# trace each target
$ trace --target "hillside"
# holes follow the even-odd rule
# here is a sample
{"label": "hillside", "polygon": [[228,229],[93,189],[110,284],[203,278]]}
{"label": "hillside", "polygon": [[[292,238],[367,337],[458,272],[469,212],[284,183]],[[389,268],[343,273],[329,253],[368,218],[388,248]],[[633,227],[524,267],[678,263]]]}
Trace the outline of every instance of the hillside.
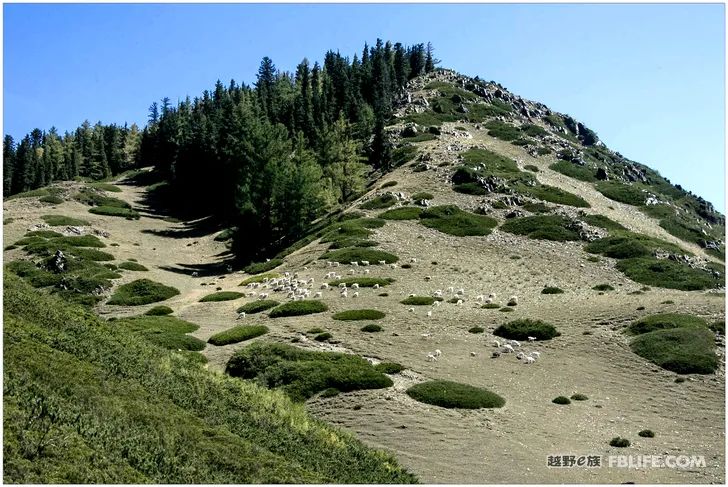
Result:
{"label": "hillside", "polygon": [[[302,240],[252,266],[238,269],[223,225],[209,218],[177,219],[153,198],[165,185],[143,170],[101,184],[76,181],[55,184],[42,193],[20,194],[4,202],[5,262],[5,473],[7,481],[244,482],[410,482],[416,478],[427,483],[724,483],[725,373],[724,217],[705,201],[668,182],[656,172],[604,147],[595,133],[572,118],[512,94],[499,85],[439,70],[411,79],[386,128],[393,147],[393,169],[373,172],[365,192],[308,227]],[[706,469],[547,469],[546,455],[563,454],[704,454]],[[454,408],[420,402],[406,391],[438,379],[489,390],[504,399],[502,407]],[[522,346],[541,355],[529,366],[507,353],[493,358],[503,325],[520,320],[543,320],[560,333]],[[295,275],[308,300],[324,304],[316,313],[288,317],[275,305],[258,312],[252,303],[262,301],[293,302],[285,285],[267,284],[262,274],[273,280]],[[48,402],[49,446],[29,454],[28,437],[16,426],[34,410],[38,396]],[[310,368],[300,350],[360,356],[373,364],[396,363],[404,368],[376,375],[362,362],[323,364],[327,359],[314,354]],[[163,304],[190,327],[153,328],[131,319]],[[636,321],[665,313],[672,317],[639,337],[628,332]],[[126,430],[123,442],[107,441],[130,425],[152,424],[167,428],[164,436]],[[251,339],[211,337],[239,326],[266,326]],[[141,277],[174,288],[165,295],[163,288],[121,289]],[[342,298],[332,273],[361,281]],[[366,319],[342,320],[337,312],[374,309],[385,316],[359,312]],[[151,445],[161,453],[154,459],[131,455],[142,445]],[[589,398],[560,407],[551,399],[577,394]],[[634,344],[652,338],[667,359]],[[678,333],[676,350],[663,345],[663,332]],[[66,465],[83,458],[84,472],[71,476]],[[616,435],[631,439],[630,449],[608,445]],[[53,296],[90,306],[100,319]],[[74,417],[109,425],[101,434]],[[192,465],[180,474],[172,449]],[[142,305],[125,304],[143,291],[152,296]],[[89,454],[100,447],[108,453],[108,466]],[[65,265],[58,270],[53,255],[61,248]],[[113,414],[138,408],[140,417]],[[643,429],[654,429],[655,438],[637,436]],[[391,451],[403,468],[390,457],[368,447]],[[294,350],[265,348],[270,344],[295,346]],[[686,326],[675,314],[698,319]],[[367,325],[380,325],[380,332],[361,331]],[[206,298],[217,292],[241,293]],[[34,291],[13,272],[41,290]],[[437,361],[426,356],[439,349]]]}

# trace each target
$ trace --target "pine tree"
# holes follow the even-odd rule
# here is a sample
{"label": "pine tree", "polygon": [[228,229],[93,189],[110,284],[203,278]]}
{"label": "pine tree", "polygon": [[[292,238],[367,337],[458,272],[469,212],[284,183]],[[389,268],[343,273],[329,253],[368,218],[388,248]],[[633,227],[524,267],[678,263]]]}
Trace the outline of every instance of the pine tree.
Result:
{"label": "pine tree", "polygon": [[16,149],[13,137],[9,135],[5,135],[3,145],[3,196],[6,197],[12,194],[12,179],[16,164]]}

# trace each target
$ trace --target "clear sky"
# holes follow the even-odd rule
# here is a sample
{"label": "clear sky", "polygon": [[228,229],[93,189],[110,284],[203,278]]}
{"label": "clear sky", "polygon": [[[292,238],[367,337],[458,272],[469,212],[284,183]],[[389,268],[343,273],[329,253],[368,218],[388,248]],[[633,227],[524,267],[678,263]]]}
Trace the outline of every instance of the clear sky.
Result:
{"label": "clear sky", "polygon": [[660,171],[663,175],[711,201],[719,208],[724,208],[725,92],[724,5],[606,5],[560,4],[421,5],[412,4],[362,5],[98,4],[54,5],[4,4],[4,132],[18,138],[33,128],[72,130],[84,120],[144,124],[149,104],[168,95],[173,101],[211,88],[217,79],[253,83],[261,57],[268,55],[279,68],[292,71],[303,57],[318,61],[329,48],[350,56],[378,37],[407,44],[432,41],[443,66],[500,83],[516,94],[570,114],[594,130],[610,148]]}

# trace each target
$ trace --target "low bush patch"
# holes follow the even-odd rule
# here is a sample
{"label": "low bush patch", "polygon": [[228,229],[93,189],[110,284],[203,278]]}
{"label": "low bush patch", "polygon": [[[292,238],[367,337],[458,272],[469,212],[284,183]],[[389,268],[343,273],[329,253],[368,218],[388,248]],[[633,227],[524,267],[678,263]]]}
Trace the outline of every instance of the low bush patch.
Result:
{"label": "low bush patch", "polygon": [[264,273],[247,278],[240,283],[239,286],[243,286],[247,285],[251,283],[256,283],[263,282],[267,279],[273,279],[278,278],[283,275],[279,273]]}
{"label": "low bush patch", "polygon": [[396,181],[388,181],[381,185],[381,187],[382,189],[395,186],[399,183]]}
{"label": "low bush patch", "polygon": [[497,221],[489,217],[466,212],[453,205],[447,205],[428,208],[420,214],[421,223],[429,228],[433,228],[444,233],[457,236],[484,236],[490,234],[491,230],[497,225]]}
{"label": "low bush patch", "polygon": [[115,326],[122,326],[131,331],[136,332],[155,330],[167,333],[185,334],[198,330],[199,326],[193,323],[172,316],[154,315],[143,315],[141,316],[120,319],[115,321]]}
{"label": "low bush patch", "polygon": [[489,303],[485,304],[480,308],[485,309],[497,309],[501,307],[499,304],[495,303]]}
{"label": "low bush patch", "polygon": [[117,186],[109,183],[100,182],[96,182],[94,183],[90,183],[89,186],[93,188],[99,189],[104,191],[113,192],[119,192],[123,191]]}
{"label": "low bush patch", "polygon": [[384,329],[379,325],[375,324],[368,324],[366,325],[360,329],[362,332],[366,332],[370,333],[375,332],[380,332]]}
{"label": "low bush patch", "polygon": [[327,341],[334,337],[333,336],[332,334],[328,332],[324,332],[324,333],[319,334],[314,337],[314,340],[321,342]]}
{"label": "low bush patch", "polygon": [[640,206],[644,205],[646,198],[645,192],[635,186],[622,183],[615,181],[603,181],[597,183],[595,186],[598,191],[608,198],[619,202],[636,206]]}
{"label": "low bush patch", "polygon": [[634,339],[630,345],[632,350],[637,354],[663,368],[679,374],[711,374],[719,367],[718,359],[714,351],[714,335],[707,329],[703,328],[681,327],[682,328],[663,329],[641,334]]}
{"label": "low bush patch", "polygon": [[412,194],[411,198],[413,201],[430,200],[434,198],[434,196],[431,192],[421,191],[416,193]]}
{"label": "low bush patch", "polygon": [[592,287],[593,290],[605,292],[603,291],[613,291],[614,289],[615,288],[610,285],[605,283],[603,284],[599,284]]}
{"label": "low bush patch", "polygon": [[621,230],[626,231],[626,228],[620,224],[603,215],[599,214],[595,214],[591,215],[586,215],[581,218],[584,222],[590,225],[608,230]]}
{"label": "low bush patch", "polygon": [[129,219],[140,219],[140,214],[136,211],[129,208],[124,208],[113,206],[97,206],[91,208],[88,210],[90,213],[109,216],[114,216],[123,217]]}
{"label": "low bush patch", "polygon": [[499,310],[501,312],[512,312],[515,310],[511,307],[507,306],[502,306],[504,307],[500,307]]}
{"label": "low bush patch", "polygon": [[586,208],[590,207],[590,204],[582,198],[559,188],[540,184],[540,185],[525,187],[521,189],[522,192],[531,196],[551,203],[567,205],[582,208]]}
{"label": "low bush patch", "polygon": [[360,205],[360,208],[369,210],[376,209],[382,209],[387,208],[396,204],[398,200],[394,195],[390,194],[385,194],[373,198],[364,203]]}
{"label": "low bush patch", "polygon": [[630,442],[628,439],[619,437],[614,437],[616,438],[611,439],[609,443],[610,446],[615,447],[619,447],[621,448],[630,446]]}
{"label": "low bush patch", "polygon": [[560,334],[553,325],[544,322],[540,320],[520,319],[499,326],[494,330],[494,335],[509,339],[520,340],[527,340],[529,336],[537,338],[539,340],[548,340],[560,336]]}
{"label": "low bush patch", "polygon": [[565,175],[582,181],[591,182],[596,182],[595,170],[587,167],[578,165],[568,161],[560,160],[555,163],[550,165],[549,168]]}
{"label": "low bush patch", "polygon": [[679,328],[707,328],[707,322],[703,319],[696,316],[674,313],[664,313],[645,317],[633,323],[629,326],[629,331],[633,334],[637,335],[647,333],[657,330]]}
{"label": "low bush patch", "polygon": [[401,207],[399,208],[391,209],[384,212],[379,215],[379,217],[388,220],[409,220],[418,219],[422,213],[423,209],[416,207]]}
{"label": "low bush patch", "polygon": [[477,326],[473,327],[468,330],[469,333],[476,334],[482,333],[485,331],[484,328]]}
{"label": "low bush patch", "polygon": [[571,396],[572,401],[573,400],[578,401],[583,401],[588,400],[588,397],[586,395],[578,393],[577,393]]}
{"label": "low bush patch", "polygon": [[269,331],[267,327],[262,325],[244,325],[238,326],[213,335],[208,339],[208,343],[218,346],[222,346],[230,344],[237,343],[261,336]]}
{"label": "low bush patch", "polygon": [[499,228],[503,231],[519,235],[525,235],[532,239],[540,239],[556,241],[575,241],[580,240],[580,236],[578,232],[572,228],[572,222],[568,219],[562,216],[556,215],[536,215],[508,220]]}
{"label": "low bush patch", "polygon": [[[273,269],[283,264],[283,260],[279,259],[271,259],[265,262],[252,263],[243,268],[243,271],[249,274],[259,274],[264,273]],[[261,282],[259,281],[250,281],[253,282]]]}
{"label": "low bush patch", "polygon": [[331,286],[337,286],[343,283],[348,287],[354,284],[358,284],[359,287],[372,287],[378,284],[381,287],[391,284],[395,280],[392,278],[386,278],[364,277],[352,277],[350,278],[345,278],[332,281],[328,283]]}
{"label": "low bush patch", "polygon": [[279,305],[280,303],[274,300],[257,300],[243,305],[239,307],[236,311],[238,313],[242,313],[253,314],[261,312]]}
{"label": "low bush patch", "polygon": [[215,241],[227,241],[232,239],[235,233],[236,229],[234,228],[227,228],[216,235],[214,238]]}
{"label": "low bush patch", "polygon": [[135,262],[126,261],[119,264],[118,267],[125,270],[134,271],[148,271],[148,268],[143,265],[139,264]]}
{"label": "low bush patch", "polygon": [[564,396],[558,396],[552,400],[553,403],[561,405],[566,405],[571,404],[571,400],[568,398]]}
{"label": "low bush patch", "polygon": [[405,299],[399,302],[402,304],[409,305],[431,305],[437,300],[442,301],[442,298],[438,298],[427,296],[410,296]]}
{"label": "low bush patch", "polygon": [[690,291],[717,288],[723,286],[723,275],[717,276],[703,270],[693,268],[683,263],[673,261],[666,259],[658,259],[649,257],[627,259],[617,262],[616,267],[632,280],[639,283],[666,288]]}
{"label": "low bush patch", "polygon": [[89,225],[89,221],[69,217],[60,215],[44,215],[41,217],[49,226],[85,226]]}
{"label": "low bush patch", "polygon": [[613,235],[592,241],[585,246],[585,250],[590,253],[599,254],[618,259],[626,259],[639,257],[650,256],[654,251],[659,249],[672,252],[678,254],[687,254],[684,250],[674,244],[658,239],[626,231],[615,231]]}
{"label": "low bush patch", "polygon": [[147,279],[141,279],[119,286],[107,304],[135,306],[161,301],[168,299],[179,294],[179,290]]}
{"label": "low bush patch", "polygon": [[386,314],[378,310],[368,309],[359,309],[357,310],[349,310],[340,312],[333,315],[331,319],[338,320],[348,321],[353,320],[374,320],[383,318]]}
{"label": "low bush patch", "polygon": [[209,302],[226,301],[238,299],[245,295],[242,293],[231,291],[222,291],[211,294],[205,296],[200,299],[199,302]]}
{"label": "low bush patch", "polygon": [[642,430],[637,434],[641,437],[649,438],[653,438],[655,437],[655,433],[651,430],[647,429],[643,430]]}
{"label": "low bush patch", "polygon": [[172,314],[173,312],[172,308],[163,305],[159,305],[152,308],[145,312],[145,315],[152,316],[162,316]]}
{"label": "low bush patch", "polygon": [[282,304],[272,309],[269,315],[272,318],[294,316],[298,316],[319,313],[327,311],[328,307],[322,302],[314,300],[304,300],[302,301],[294,301]]}
{"label": "low bush patch", "polygon": [[346,264],[353,261],[360,261],[365,260],[370,262],[377,262],[381,260],[385,261],[388,264],[396,262],[400,259],[396,255],[383,251],[374,249],[366,248],[351,247],[342,249],[332,250],[327,252],[321,256],[321,259],[329,260]]}
{"label": "low bush patch", "polygon": [[55,195],[47,195],[39,198],[39,201],[44,203],[55,204],[60,204],[64,202],[63,198],[59,196]]}
{"label": "low bush patch", "polygon": [[505,399],[498,395],[488,390],[450,381],[440,380],[435,380],[414,385],[405,391],[408,395],[417,401],[446,408],[478,409],[485,408],[495,408],[502,407],[505,403]]}
{"label": "low bush patch", "polygon": [[387,374],[395,374],[405,370],[405,367],[400,364],[396,363],[388,362],[382,362],[374,366],[375,370]]}
{"label": "low bush patch", "polygon": [[541,294],[561,294],[565,292],[561,289],[557,287],[545,287],[541,292]]}

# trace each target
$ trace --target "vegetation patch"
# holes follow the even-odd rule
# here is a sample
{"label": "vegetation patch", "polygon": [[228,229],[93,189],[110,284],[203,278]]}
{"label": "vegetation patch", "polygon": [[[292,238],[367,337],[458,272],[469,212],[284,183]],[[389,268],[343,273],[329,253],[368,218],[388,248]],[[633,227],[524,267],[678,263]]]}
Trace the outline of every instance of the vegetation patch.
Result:
{"label": "vegetation patch", "polygon": [[534,337],[539,340],[549,340],[561,335],[554,326],[540,320],[520,319],[499,326],[493,331],[494,335],[509,339],[520,340],[526,340],[530,337]]}
{"label": "vegetation patch", "polygon": [[645,192],[636,186],[622,183],[615,181],[602,181],[595,184],[595,186],[598,191],[608,198],[619,202],[635,206],[641,206],[645,204],[646,197]]}
{"label": "vegetation patch", "polygon": [[432,305],[436,301],[442,301],[442,298],[439,298],[427,296],[410,296],[405,299],[399,302],[402,304],[409,305]]}
{"label": "vegetation patch", "polygon": [[119,286],[107,304],[118,305],[136,306],[165,300],[170,298],[179,294],[179,290],[147,279],[139,279],[123,285]]}
{"label": "vegetation patch", "polygon": [[485,126],[488,130],[490,136],[507,141],[513,141],[519,139],[523,133],[518,128],[512,125],[495,120],[493,120],[486,123]]}
{"label": "vegetation patch", "polygon": [[149,269],[143,265],[139,264],[135,262],[127,261],[126,261],[119,264],[118,267],[119,268],[126,270],[133,271],[148,271]]}
{"label": "vegetation patch", "polygon": [[173,312],[172,308],[163,305],[159,305],[152,308],[145,312],[145,315],[152,316],[162,316],[172,314]]}
{"label": "vegetation patch", "polygon": [[714,372],[719,366],[718,358],[714,351],[714,336],[707,328],[685,327],[661,329],[639,335],[630,343],[631,348],[635,353],[665,369],[680,374],[709,374]]}
{"label": "vegetation patch", "polygon": [[123,327],[149,342],[164,349],[175,350],[200,351],[205,348],[205,343],[196,338],[185,334],[196,330],[200,327],[194,324],[175,317],[167,316],[140,316],[113,321],[114,326]]}
{"label": "vegetation patch", "polygon": [[253,283],[258,283],[263,282],[267,279],[269,280],[278,278],[282,276],[282,274],[274,272],[268,272],[270,273],[265,273],[249,277],[242,281],[238,286],[244,286]]}
{"label": "vegetation patch", "polygon": [[393,278],[360,277],[359,277],[352,277],[348,278],[344,278],[328,282],[329,286],[337,286],[342,283],[349,287],[356,283],[360,287],[373,287],[378,284],[381,287],[388,285],[394,282]]}
{"label": "vegetation patch", "polygon": [[666,288],[684,290],[701,290],[721,287],[723,283],[723,276],[713,274],[707,271],[692,268],[686,264],[665,259],[647,258],[623,259],[616,264],[616,268],[621,271],[628,277],[636,282]]}
{"label": "vegetation patch", "polygon": [[384,212],[379,215],[379,217],[388,220],[411,220],[418,219],[423,211],[422,208],[416,207],[401,207],[399,208],[391,209]]}
{"label": "vegetation patch", "polygon": [[328,310],[328,308],[323,302],[315,300],[304,300],[300,301],[293,301],[282,304],[272,309],[269,315],[272,318],[307,315],[324,312]]}
{"label": "vegetation patch", "polygon": [[626,230],[626,228],[620,224],[603,215],[599,214],[593,214],[591,215],[584,215],[581,219],[586,223],[590,225],[608,230]]}
{"label": "vegetation patch", "polygon": [[226,228],[215,236],[214,239],[216,241],[221,241],[219,242],[227,241],[231,240],[235,234],[237,230],[237,228]]}
{"label": "vegetation patch", "polygon": [[384,183],[383,183],[381,187],[382,189],[395,186],[399,183],[396,181],[388,181]]}
{"label": "vegetation patch", "polygon": [[279,305],[280,303],[274,300],[257,300],[243,305],[239,307],[235,312],[240,313],[255,314],[261,312]]}
{"label": "vegetation patch", "polygon": [[526,187],[521,189],[522,193],[529,195],[535,198],[557,204],[567,205],[582,208],[587,208],[591,206],[586,200],[576,195],[556,187],[540,184],[539,185]]}
{"label": "vegetation patch", "polygon": [[[267,272],[283,264],[283,259],[270,259],[264,262],[252,263],[243,268],[243,271],[249,274],[259,274]],[[250,281],[253,282],[261,282],[259,281]]]}
{"label": "vegetation patch", "polygon": [[383,209],[392,206],[398,202],[397,198],[392,194],[385,194],[373,198],[364,203],[360,205],[360,208],[369,210],[378,209]]}
{"label": "vegetation patch", "polygon": [[549,286],[544,288],[541,292],[541,294],[560,294],[564,293],[564,291],[557,287]]}
{"label": "vegetation patch", "polygon": [[687,254],[684,250],[674,244],[658,239],[644,235],[625,231],[615,231],[613,235],[592,241],[585,246],[585,250],[588,252],[618,259],[626,259],[638,257],[650,256],[654,251],[659,250],[669,251],[678,254]]}
{"label": "vegetation patch", "polygon": [[499,304],[495,303],[489,303],[485,304],[480,308],[485,309],[497,309],[501,307]]}
{"label": "vegetation patch", "polygon": [[507,306],[502,306],[504,307],[500,307],[499,310],[501,312],[512,312],[515,310],[511,307]]}
{"label": "vegetation patch", "polygon": [[262,325],[240,325],[213,335],[208,339],[208,343],[218,346],[222,346],[230,344],[237,343],[261,336],[269,331],[267,327]]}
{"label": "vegetation patch", "polygon": [[400,364],[391,362],[382,362],[374,366],[375,370],[376,370],[382,373],[389,374],[394,374],[399,373],[406,368]]}
{"label": "vegetation patch", "polygon": [[332,334],[328,332],[324,332],[324,333],[319,334],[314,337],[314,340],[320,342],[328,341],[333,338]]}
{"label": "vegetation patch", "polygon": [[465,384],[450,381],[440,380],[435,380],[417,384],[407,389],[406,393],[415,400],[424,403],[446,408],[474,409],[489,408],[498,408],[505,405],[505,399],[498,395],[490,391]]}
{"label": "vegetation patch", "polygon": [[48,195],[46,196],[42,196],[39,200],[40,202],[52,204],[60,204],[64,202],[63,198],[59,196],[55,195]]}
{"label": "vegetation patch", "polygon": [[588,397],[586,395],[578,393],[577,393],[573,395],[572,395],[570,399],[576,401],[583,401],[588,400]]}
{"label": "vegetation patch", "polygon": [[608,284],[604,283],[603,284],[599,284],[592,287],[593,290],[605,292],[603,291],[612,291],[616,288]]}
{"label": "vegetation patch", "polygon": [[416,193],[412,194],[411,198],[413,201],[430,200],[434,198],[434,196],[431,192],[421,191]]}
{"label": "vegetation patch", "polygon": [[93,207],[88,210],[90,213],[102,215],[111,216],[123,217],[127,219],[140,219],[140,214],[136,211],[129,208],[122,208],[114,206],[96,206],[98,207]]}
{"label": "vegetation patch", "polygon": [[679,328],[706,328],[708,325],[705,320],[696,316],[674,313],[666,313],[649,316],[641,319],[633,323],[629,326],[629,331],[635,335],[647,333],[657,330]]}
{"label": "vegetation patch", "polygon": [[246,379],[251,379],[269,388],[279,388],[296,401],[303,401],[328,388],[334,388],[342,392],[390,387],[394,384],[387,376],[378,371],[366,360],[356,355],[339,353],[308,351],[288,345],[267,343],[255,343],[235,353],[227,363],[226,371],[229,375]]}
{"label": "vegetation patch", "polygon": [[342,320],[346,321],[353,320],[374,320],[383,318],[386,314],[378,310],[368,309],[358,309],[356,310],[348,310],[337,313],[332,316],[332,319],[337,320]]}
{"label": "vegetation patch", "polygon": [[638,436],[648,438],[653,438],[655,437],[655,433],[651,430],[647,429],[639,431],[638,434]]}
{"label": "vegetation patch", "polygon": [[582,181],[591,182],[597,182],[594,169],[591,169],[585,166],[581,166],[568,161],[561,160],[550,165],[549,168],[565,175]]}
{"label": "vegetation patch", "polygon": [[552,404],[553,403],[561,405],[566,405],[571,404],[571,400],[567,397],[563,396],[558,396],[552,400]]}
{"label": "vegetation patch", "polygon": [[485,216],[466,212],[453,205],[446,205],[428,208],[420,214],[421,223],[429,228],[433,228],[444,233],[457,236],[470,236],[474,235],[481,236],[488,235],[497,224],[495,219]]}
{"label": "vegetation patch", "polygon": [[376,324],[367,324],[361,328],[361,331],[370,333],[375,332],[381,332],[383,329],[380,325]]}
{"label": "vegetation patch", "polygon": [[621,448],[628,447],[630,446],[630,442],[628,439],[619,437],[615,437],[610,440],[609,445],[613,447],[617,447]]}
{"label": "vegetation patch", "polygon": [[89,184],[90,187],[101,190],[111,192],[120,192],[123,190],[117,186],[109,183],[99,182],[95,182]]}
{"label": "vegetation patch", "polygon": [[572,221],[565,217],[558,215],[535,215],[509,220],[501,225],[500,229],[507,232],[519,235],[525,235],[532,239],[540,239],[556,241],[573,241],[580,240],[580,236],[578,232],[572,228]]}
{"label": "vegetation patch", "polygon": [[385,261],[387,264],[396,262],[400,259],[396,255],[380,250],[365,248],[352,247],[333,250],[327,252],[321,256],[321,259],[329,260],[346,264],[353,261],[361,261],[378,262],[381,260]]}
{"label": "vegetation patch", "polygon": [[541,202],[531,203],[533,202],[528,202],[523,205],[522,208],[530,212],[540,214],[549,213],[553,208]]}
{"label": "vegetation patch", "polygon": [[244,296],[244,294],[239,292],[229,291],[222,291],[211,294],[205,296],[200,299],[199,302],[209,302],[226,301],[238,299]]}
{"label": "vegetation patch", "polygon": [[711,323],[708,325],[709,329],[715,332],[720,334],[725,335],[725,323],[726,322],[718,320],[720,321],[715,321]]}
{"label": "vegetation patch", "polygon": [[85,226],[89,225],[89,221],[69,217],[60,215],[44,215],[41,217],[49,226]]}
{"label": "vegetation patch", "polygon": [[483,333],[485,331],[484,328],[483,328],[479,326],[476,326],[471,328],[467,331],[470,333],[475,334]]}

